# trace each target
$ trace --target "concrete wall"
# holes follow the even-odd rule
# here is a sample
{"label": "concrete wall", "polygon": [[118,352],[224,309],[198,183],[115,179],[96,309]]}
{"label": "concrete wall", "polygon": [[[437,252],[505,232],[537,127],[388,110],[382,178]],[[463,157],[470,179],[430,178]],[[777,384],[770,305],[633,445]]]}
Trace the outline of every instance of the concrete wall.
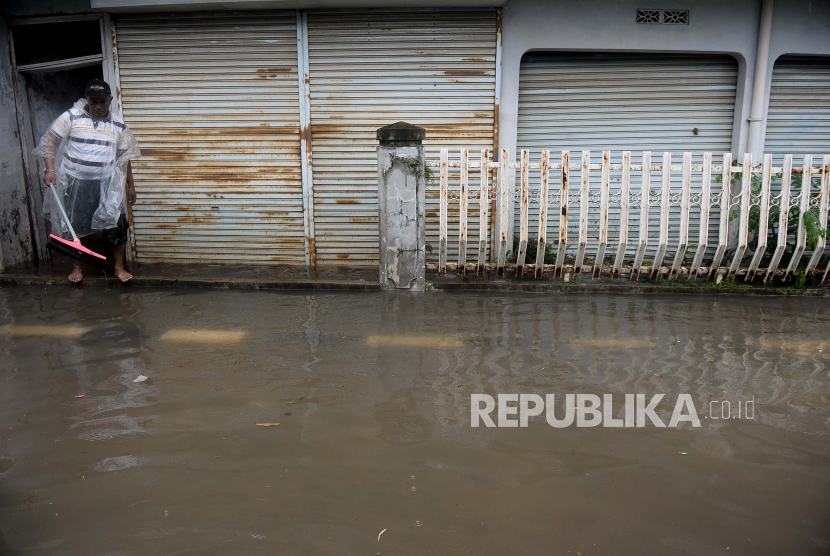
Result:
{"label": "concrete wall", "polygon": [[[733,144],[733,153],[743,153],[747,147],[748,121],[753,83],[761,0],[677,0],[668,6],[661,0],[583,0],[579,2],[536,0],[509,0],[504,9],[499,141],[500,148],[508,148],[516,152],[519,78],[522,55],[531,50],[696,52],[728,54],[737,60],[739,69]],[[823,0],[777,0],[775,4],[770,52],[771,62],[783,54],[790,53],[830,55],[830,2]],[[690,10],[689,26],[635,24],[635,9],[663,8]],[[767,78],[767,99],[773,66],[770,62]]]}
{"label": "concrete wall", "polygon": [[691,13],[689,26],[643,25],[634,23],[637,8],[666,8],[665,2],[652,0],[623,0],[612,3],[602,0],[584,0],[580,2],[550,2],[543,0],[511,0],[504,9],[499,147],[516,151],[519,84],[519,75],[522,56],[532,50],[696,52],[722,53],[733,56],[737,60],[739,72],[738,77],[733,150],[742,150],[748,128],[745,114],[749,113],[760,8],[760,1],[746,0],[679,0],[671,4],[671,9],[688,9]]}
{"label": "concrete wall", "polygon": [[12,18],[33,17],[87,13],[92,12],[90,0],[3,0],[3,8],[7,19]]}
{"label": "concrete wall", "polygon": [[[776,0],[773,13],[768,68],[766,79],[765,97],[767,101],[763,113],[763,129],[766,130],[767,111],[774,63],[780,56],[788,54],[797,54],[830,56],[830,0]],[[763,135],[759,144],[764,145]]]}
{"label": "concrete wall", "polygon": [[23,163],[19,136],[9,50],[8,29],[4,21],[0,18],[0,251],[1,261],[7,266],[19,264],[32,259],[32,246]]}

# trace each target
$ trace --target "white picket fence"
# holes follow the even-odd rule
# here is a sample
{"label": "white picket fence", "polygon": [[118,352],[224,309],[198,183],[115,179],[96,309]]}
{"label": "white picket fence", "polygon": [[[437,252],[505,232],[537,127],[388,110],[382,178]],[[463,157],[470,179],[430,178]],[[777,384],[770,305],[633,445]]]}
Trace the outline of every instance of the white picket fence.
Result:
{"label": "white picket fence", "polygon": [[[653,164],[651,151],[642,152],[642,164],[632,164],[630,150],[622,153],[621,164],[612,164],[612,151],[603,151],[601,164],[591,164],[591,151],[582,151],[580,164],[571,162],[571,152],[562,150],[560,161],[552,162],[548,150],[542,150],[540,162],[531,164],[529,150],[522,150],[520,162],[513,162],[507,149],[502,150],[499,163],[490,160],[488,150],[481,150],[478,160],[471,161],[466,147],[459,152],[457,160],[451,161],[448,149],[441,149],[440,161],[425,163],[430,168],[439,168],[440,194],[438,262],[427,265],[445,275],[448,268],[463,276],[469,269],[481,276],[486,269],[495,269],[500,277],[506,269],[514,268],[518,278],[531,266],[537,279],[545,272],[568,279],[586,272],[586,255],[592,259],[591,273],[594,278],[605,274],[615,278],[626,275],[635,281],[645,274],[653,281],[662,275],[671,280],[682,274],[695,281],[700,275],[719,282],[725,277],[744,276],[747,282],[762,274],[765,284],[776,275],[790,281],[808,247],[803,215],[817,206],[819,225],[826,230],[830,184],[830,155],[824,156],[821,167],[814,167],[813,156],[804,155],[802,168],[793,168],[793,155],[784,155],[782,167],[772,167],[773,156],[765,153],[761,166],[753,166],[751,154],[744,154],[742,165],[734,165],[731,153],[722,154],[722,165],[714,165],[712,153],[702,153],[702,165],[693,165],[693,153],[684,151],[682,165],[672,165],[672,152],[662,152],[662,163]],[[448,232],[448,203],[458,202],[458,253],[456,263],[447,262]],[[476,262],[467,262],[467,222],[471,207],[477,204],[479,223],[478,254]],[[792,207],[800,207],[794,253],[785,269],[778,267],[786,247],[789,212]],[[750,239],[750,211],[757,206],[760,212],[757,235],[759,241],[748,267],[740,267]],[[545,264],[549,215],[559,217],[555,264]],[[486,262],[488,209],[493,199],[498,212],[492,262]],[[513,203],[517,205],[519,241],[515,265],[505,263],[514,243],[509,235]],[[721,267],[727,248],[730,213],[737,222],[737,238],[732,240],[735,252],[730,265]],[[780,206],[776,245],[767,245],[770,208]],[[820,236],[807,262],[806,273],[813,274],[825,248],[825,239]],[[531,211],[536,219],[536,261],[526,260]],[[690,247],[690,230],[697,228],[698,236],[691,265],[683,265]],[[801,173],[804,186],[791,195],[792,175]],[[774,249],[768,268],[758,268],[767,249]],[[752,173],[761,175],[761,189],[752,193]],[[510,173],[520,170],[514,193],[510,191]],[[672,189],[672,174],[681,173],[681,189]],[[591,186],[591,171],[600,171],[599,188]],[[479,184],[469,184],[470,170],[478,171]],[[611,189],[611,173],[619,174],[619,187]],[[740,187],[731,186],[733,173],[740,173]],[[493,169],[498,169],[497,185],[488,183]],[[820,191],[810,186],[815,176],[820,176]],[[538,172],[538,185],[531,187],[531,173]],[[649,264],[643,264],[647,250],[654,254]],[[659,189],[651,186],[656,175],[661,180]],[[781,174],[780,183],[773,186],[773,176]],[[672,237],[673,257],[666,257]],[[606,253],[616,254],[606,263]],[[639,180],[632,185],[632,171]],[[826,269],[821,276],[822,283],[827,277]],[[551,174],[558,183],[551,186]],[[570,185],[579,178],[579,187]],[[573,217],[578,210],[578,223]]]}

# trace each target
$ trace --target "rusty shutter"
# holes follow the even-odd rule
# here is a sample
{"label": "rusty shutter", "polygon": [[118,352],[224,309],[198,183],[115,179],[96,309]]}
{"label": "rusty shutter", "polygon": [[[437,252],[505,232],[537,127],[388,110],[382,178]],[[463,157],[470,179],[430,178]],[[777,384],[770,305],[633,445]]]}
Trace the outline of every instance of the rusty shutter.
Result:
{"label": "rusty shutter", "polygon": [[137,257],[139,261],[220,261],[254,263],[281,262],[305,263],[299,121],[299,96],[296,13],[158,14],[117,18],[117,51],[124,119],[139,139],[143,155],[133,165],[139,201],[133,209]]}
{"label": "rusty shutter", "polygon": [[[830,153],[830,57],[807,57],[783,56],[775,62],[772,78],[765,141],[765,152],[777,155],[793,154],[795,162],[794,167],[800,167],[804,155],[823,156]],[[780,160],[782,156],[776,156],[776,161]]]}
{"label": "rusty shutter", "polygon": [[[497,24],[497,11],[439,10],[365,10],[357,11],[310,11],[308,25],[315,230],[318,263],[347,262],[351,264],[378,264],[378,230],[376,128],[402,120],[425,127],[427,159],[438,160],[440,146],[456,149],[471,147],[471,157],[478,158],[478,148],[493,149],[494,128]],[[437,257],[438,233],[438,179],[426,189],[427,242],[436,247],[428,259]],[[478,237],[478,205],[470,202],[469,237]],[[449,211],[449,230],[458,230],[458,203],[453,203]],[[470,241],[468,257],[477,254],[477,242]],[[478,183],[478,177],[471,172],[470,183]]]}
{"label": "rusty shutter", "polygon": [[[653,163],[662,163],[662,151],[673,151],[673,164],[682,164],[683,151],[693,151],[695,164],[702,164],[702,152],[712,152],[716,163],[720,163],[722,154],[731,151],[738,69],[737,62],[729,56],[711,55],[645,53],[631,54],[609,53],[532,52],[523,56],[520,73],[517,149],[530,149],[532,161],[537,163],[542,149],[549,149],[552,161],[560,162],[562,150],[571,150],[571,161],[579,162],[582,150],[590,150],[593,164],[602,163],[602,150],[611,150],[613,164],[621,164],[623,150],[632,150],[632,163],[641,164],[643,150],[651,150]],[[595,250],[599,240],[599,202],[590,203],[589,246]],[[659,209],[653,206],[649,214],[649,256],[653,255],[659,231]],[[609,211],[609,238],[612,245],[619,240],[620,205],[611,203]],[[679,243],[679,208],[673,206],[670,213],[669,251]],[[560,223],[559,211],[549,210],[547,237],[556,245]],[[578,211],[572,211],[568,222],[569,238],[578,236]],[[530,210],[529,235],[538,236],[538,209]],[[640,208],[631,208],[629,215],[630,230],[639,230]],[[591,171],[591,188],[599,194],[601,171]],[[610,181],[611,190],[618,195],[621,179],[619,172],[613,172]],[[699,232],[696,218],[691,218],[690,243],[696,244]],[[571,175],[571,194],[576,195],[579,189],[579,172]],[[531,191],[539,191],[539,173],[531,171]],[[717,208],[711,219],[710,237],[717,237]],[[681,175],[677,172],[672,175],[672,190],[680,191]],[[628,255],[634,254],[636,233],[629,232]],[[640,191],[640,174],[632,174],[632,191]],[[695,193],[700,192],[700,176],[696,174],[691,185]],[[652,190],[660,190],[660,177],[652,174]],[[560,182],[557,174],[551,172],[551,187]],[[519,222],[519,206],[516,202],[515,222]],[[713,190],[719,189],[719,184],[712,183]]]}

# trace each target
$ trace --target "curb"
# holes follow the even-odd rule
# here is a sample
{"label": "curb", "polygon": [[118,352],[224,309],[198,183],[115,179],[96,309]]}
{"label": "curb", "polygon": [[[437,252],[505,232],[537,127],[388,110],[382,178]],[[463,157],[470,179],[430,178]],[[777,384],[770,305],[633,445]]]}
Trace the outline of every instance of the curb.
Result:
{"label": "curb", "polygon": [[8,275],[0,274],[0,286],[50,285],[71,287],[92,286],[124,287],[191,288],[205,288],[251,290],[269,289],[276,290],[335,290],[358,291],[380,291],[379,283],[353,280],[323,280],[319,281],[295,280],[270,281],[266,280],[206,278],[179,278],[144,276],[134,278],[127,284],[123,284],[114,277],[85,277],[81,285],[70,284],[64,276],[43,276],[31,274],[14,274]]}
{"label": "curb", "polygon": [[699,286],[669,286],[653,285],[595,284],[529,283],[508,281],[490,282],[438,282],[428,282],[428,289],[438,291],[467,291],[512,292],[577,293],[610,293],[620,295],[644,295],[667,294],[698,295],[722,295],[727,294],[748,296],[830,297],[830,288],[817,288],[791,289],[776,287],[758,287],[726,288]]}

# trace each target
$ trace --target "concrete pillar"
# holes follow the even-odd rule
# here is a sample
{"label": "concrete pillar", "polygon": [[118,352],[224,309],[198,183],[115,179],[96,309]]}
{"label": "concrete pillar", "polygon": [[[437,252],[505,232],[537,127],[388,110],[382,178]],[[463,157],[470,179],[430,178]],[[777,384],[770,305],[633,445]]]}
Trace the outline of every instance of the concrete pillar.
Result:
{"label": "concrete pillar", "polygon": [[423,141],[425,137],[425,129],[402,121],[377,130],[378,146],[379,227],[380,255],[379,278],[381,289],[394,290],[424,291],[425,286],[425,173]]}

